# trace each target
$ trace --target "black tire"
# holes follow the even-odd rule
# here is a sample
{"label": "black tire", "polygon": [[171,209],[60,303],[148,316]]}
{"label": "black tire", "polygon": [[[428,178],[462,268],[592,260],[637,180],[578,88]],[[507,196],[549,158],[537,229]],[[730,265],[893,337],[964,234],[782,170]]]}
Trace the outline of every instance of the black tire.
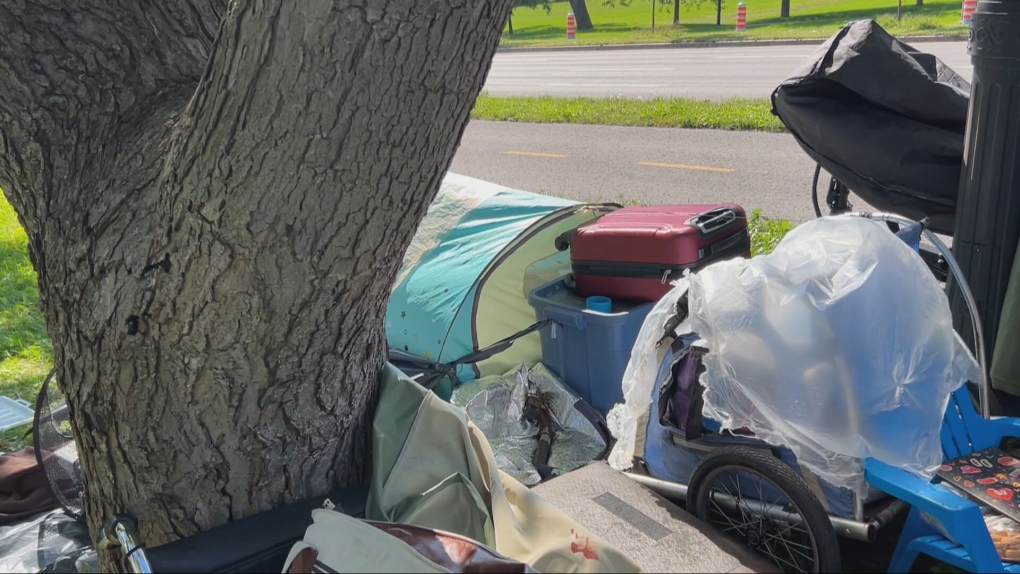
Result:
{"label": "black tire", "polygon": [[[837,538],[829,517],[820,503],[802,478],[787,465],[766,450],[739,446],[722,448],[706,456],[695,469],[690,482],[687,500],[688,511],[717,528],[721,525],[712,517],[718,514],[728,521],[730,525],[722,524],[731,536],[744,543],[787,572],[837,573],[841,571],[840,551]],[[813,551],[811,558],[802,550],[794,550],[787,541],[778,537],[796,527],[777,518],[763,517],[761,512],[755,513],[741,501],[753,501],[752,497],[741,497],[740,488],[731,496],[736,502],[732,515],[739,511],[742,518],[752,514],[757,520],[734,522],[711,497],[715,483],[725,474],[734,471],[754,475],[772,484],[789,503],[783,509],[801,517],[804,532],[800,533],[800,542],[791,544]],[[782,539],[786,560],[776,556],[768,542]],[[787,525],[779,534],[768,537],[780,522]]]}

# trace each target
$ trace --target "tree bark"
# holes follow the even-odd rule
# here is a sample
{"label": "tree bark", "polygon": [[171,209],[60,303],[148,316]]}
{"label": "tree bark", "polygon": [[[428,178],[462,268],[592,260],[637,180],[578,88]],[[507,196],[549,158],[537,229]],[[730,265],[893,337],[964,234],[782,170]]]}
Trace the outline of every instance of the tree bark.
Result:
{"label": "tree bark", "polygon": [[445,175],[510,13],[512,0],[371,0],[364,1],[217,0],[25,0],[0,4],[0,185],[27,231],[61,390],[67,395],[86,483],[85,501],[92,532],[115,512],[136,516],[144,543],[153,546],[366,478],[371,408],[386,350],[383,321],[390,288],[406,248]]}
{"label": "tree bark", "polygon": [[680,21],[680,16],[681,0],[674,0],[673,25],[679,25]]}
{"label": "tree bark", "polygon": [[575,17],[576,25],[578,31],[589,31],[594,29],[586,4],[586,0],[569,0],[572,11]]}
{"label": "tree bark", "polygon": [[781,11],[780,18],[790,18],[790,0],[781,0]]}

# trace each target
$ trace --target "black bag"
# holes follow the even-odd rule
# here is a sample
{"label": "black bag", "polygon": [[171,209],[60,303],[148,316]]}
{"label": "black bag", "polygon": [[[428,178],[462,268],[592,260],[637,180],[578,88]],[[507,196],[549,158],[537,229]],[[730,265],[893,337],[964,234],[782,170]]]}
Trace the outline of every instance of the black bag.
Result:
{"label": "black bag", "polygon": [[700,347],[692,347],[686,355],[673,366],[672,379],[664,388],[664,394],[667,398],[664,405],[669,422],[685,432],[686,440],[693,440],[702,437],[704,433],[702,412],[704,404],[703,394],[704,388],[700,381],[700,377],[705,371],[703,357],[707,350]]}
{"label": "black bag", "polygon": [[939,233],[952,234],[960,182],[970,90],[970,85],[941,61],[894,38],[872,20],[859,20],[847,24],[820,47],[803,66],[772,93],[772,112],[782,120],[808,156],[873,207],[916,220],[930,218],[930,228]]}
{"label": "black bag", "polygon": [[[311,510],[323,506],[324,497],[315,497],[250,516],[146,551],[154,572],[205,573],[235,573],[282,572],[288,555],[295,542],[300,541],[312,522]],[[333,491],[329,497],[336,510],[357,518],[362,517],[368,496],[368,486]]]}

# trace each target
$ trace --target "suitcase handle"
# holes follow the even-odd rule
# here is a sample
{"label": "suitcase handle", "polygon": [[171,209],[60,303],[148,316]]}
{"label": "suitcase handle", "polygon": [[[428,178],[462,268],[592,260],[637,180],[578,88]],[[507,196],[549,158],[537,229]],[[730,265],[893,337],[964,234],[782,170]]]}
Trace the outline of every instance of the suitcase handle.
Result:
{"label": "suitcase handle", "polygon": [[727,207],[710,210],[697,215],[689,219],[686,224],[696,229],[703,237],[709,237],[727,228],[732,224],[737,221],[737,214],[735,210]]}
{"label": "suitcase handle", "polygon": [[731,237],[716,244],[705,247],[699,250],[699,255],[703,260],[711,257],[717,253],[723,253],[733,248],[749,239],[749,234],[746,230],[742,230]]}

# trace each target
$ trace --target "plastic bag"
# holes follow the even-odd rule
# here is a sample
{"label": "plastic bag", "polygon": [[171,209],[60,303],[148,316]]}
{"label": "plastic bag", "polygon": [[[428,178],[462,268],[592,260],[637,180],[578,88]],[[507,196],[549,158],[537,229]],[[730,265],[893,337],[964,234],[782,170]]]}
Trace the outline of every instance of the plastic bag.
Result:
{"label": "plastic bag", "polygon": [[[528,393],[531,389],[538,391],[547,405],[553,418],[554,434],[547,465],[560,475],[585,465],[599,457],[608,446],[595,421],[591,420],[580,409],[583,402],[544,365],[540,363],[532,366],[522,365],[501,376],[490,376],[466,383],[453,392],[450,403],[464,410],[470,419],[488,439],[499,469],[528,486],[533,486],[542,480],[533,460],[539,441],[539,427],[536,422],[525,420],[525,406]],[[593,418],[599,416],[588,407]]]}
{"label": "plastic bag", "polygon": [[[983,516],[984,521],[1000,559],[1006,562],[1020,562],[1020,523],[972,497],[963,490],[947,482],[941,482],[938,486],[978,505]],[[954,540],[940,523],[925,519],[928,524],[945,537],[959,544],[959,541]]]}
{"label": "plastic bag", "polygon": [[[655,344],[663,337],[665,323],[675,312],[676,303],[689,289],[689,278],[685,277],[673,282],[674,288],[655,304],[646,317],[636,339],[622,382],[624,402],[613,407],[607,415],[607,425],[616,442],[607,462],[616,470],[623,471],[632,468],[638,433],[643,433],[644,429],[639,427],[641,421],[647,416],[652,403],[652,397],[660,362],[659,351]],[[674,330],[678,334],[690,333],[689,323],[685,321]]]}
{"label": "plastic bag", "polygon": [[916,252],[895,236],[884,223],[858,217],[842,216],[816,219],[794,228],[770,255],[718,262],[690,277],[690,325],[708,342],[703,415],[721,423],[723,429],[750,428],[760,440],[792,449],[800,463],[834,485],[865,493],[862,459],[870,456],[930,480],[941,463],[940,427],[950,393],[979,374],[976,361],[954,331],[947,296]]}
{"label": "plastic bag", "polygon": [[44,512],[17,522],[0,527],[0,572],[76,572],[75,561],[86,554],[91,550],[91,542],[87,527],[60,510]]}
{"label": "plastic bag", "polygon": [[992,511],[984,512],[984,520],[1000,558],[1004,561],[1011,562],[1020,562],[1020,524],[1011,518]]}

